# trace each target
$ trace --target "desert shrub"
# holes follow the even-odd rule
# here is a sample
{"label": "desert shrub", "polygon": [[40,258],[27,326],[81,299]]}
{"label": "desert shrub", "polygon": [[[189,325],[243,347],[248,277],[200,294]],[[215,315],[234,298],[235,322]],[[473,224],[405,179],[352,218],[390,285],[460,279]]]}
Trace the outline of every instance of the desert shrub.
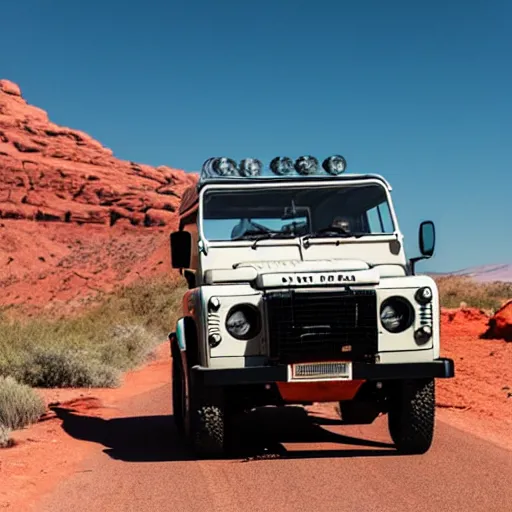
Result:
{"label": "desert shrub", "polygon": [[445,276],[435,278],[439,289],[441,305],[448,308],[455,308],[464,303],[468,306],[493,311],[497,310],[505,300],[512,298],[512,283],[501,282],[487,283],[480,283],[475,281],[469,277],[463,276]]}
{"label": "desert shrub", "polygon": [[0,425],[0,449],[3,448],[7,448],[13,445],[13,441],[10,437],[11,429],[1,424]]}
{"label": "desert shrub", "polygon": [[21,381],[32,386],[49,388],[62,387],[115,387],[119,385],[120,379],[120,372],[115,368],[99,361],[87,351],[56,350],[51,347],[37,349],[27,357],[24,365],[16,372]]}
{"label": "desert shrub", "polygon": [[45,411],[45,404],[41,397],[31,388],[27,385],[18,383],[13,377],[0,377],[0,424],[9,429],[17,429],[35,422]]}
{"label": "desert shrub", "polygon": [[19,381],[33,386],[48,387],[110,387],[118,385],[120,372],[133,368],[147,360],[155,346],[164,341],[168,332],[173,329],[179,311],[184,288],[169,280],[154,280],[147,282],[140,282],[128,287],[120,288],[105,298],[101,304],[78,316],[56,319],[42,316],[29,321],[11,320],[0,318],[0,375],[14,377]]}

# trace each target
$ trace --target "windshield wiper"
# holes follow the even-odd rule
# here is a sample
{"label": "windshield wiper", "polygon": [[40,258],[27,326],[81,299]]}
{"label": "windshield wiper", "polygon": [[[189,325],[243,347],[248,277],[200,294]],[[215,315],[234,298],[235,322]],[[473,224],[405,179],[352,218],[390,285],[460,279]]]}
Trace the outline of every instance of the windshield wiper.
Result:
{"label": "windshield wiper", "polygon": [[273,231],[251,230],[252,231],[247,231],[242,235],[233,239],[234,240],[248,240],[246,239],[255,240],[251,247],[253,249],[255,249],[259,241],[263,240],[279,238],[286,239],[293,238],[297,236],[292,233],[285,233],[277,231]]}
{"label": "windshield wiper", "polygon": [[365,235],[367,233],[359,232],[349,232],[340,227],[327,227],[305,235],[302,239],[305,246],[309,239],[314,238],[359,238]]}

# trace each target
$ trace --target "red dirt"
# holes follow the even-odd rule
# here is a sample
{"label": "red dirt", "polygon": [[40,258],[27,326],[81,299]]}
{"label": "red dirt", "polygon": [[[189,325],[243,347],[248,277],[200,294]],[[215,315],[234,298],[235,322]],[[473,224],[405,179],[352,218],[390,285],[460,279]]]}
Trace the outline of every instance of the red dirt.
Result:
{"label": "red dirt", "polygon": [[109,291],[115,284],[130,282],[138,277],[169,271],[167,250],[155,255],[160,246],[167,247],[168,233],[175,228],[177,220],[176,210],[184,189],[196,180],[196,175],[164,166],[156,167],[116,159],[110,151],[85,133],[51,123],[45,111],[26,103],[17,85],[0,79],[0,289],[0,305],[27,305],[33,308],[60,306],[65,302],[67,310],[80,306],[84,299],[100,291]]}
{"label": "red dirt", "polygon": [[455,360],[455,379],[437,380],[437,405],[446,412],[445,416],[462,428],[467,429],[482,436],[505,444],[512,450],[512,344],[497,340],[480,339],[480,335],[486,330],[489,317],[477,309],[470,308],[462,310],[443,310],[441,326],[441,355]]}

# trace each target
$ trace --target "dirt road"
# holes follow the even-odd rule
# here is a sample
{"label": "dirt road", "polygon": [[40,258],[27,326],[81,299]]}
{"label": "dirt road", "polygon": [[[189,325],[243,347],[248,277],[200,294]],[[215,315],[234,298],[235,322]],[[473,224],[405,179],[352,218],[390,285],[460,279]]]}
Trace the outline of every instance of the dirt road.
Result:
{"label": "dirt road", "polygon": [[78,415],[65,409],[57,411],[67,435],[94,445],[90,456],[81,463],[74,475],[64,481],[49,495],[43,497],[35,509],[50,512],[67,511],[171,511],[175,512],[246,511],[348,511],[353,512],[420,511],[509,512],[512,501],[512,452],[438,421],[435,443],[431,451],[425,456],[396,456],[390,443],[384,417],[369,427],[337,425],[334,413],[324,407],[306,413],[300,408],[264,411],[248,419],[243,427],[249,453],[247,457],[234,460],[212,461],[193,461],[179,444],[171,415],[170,386],[166,385],[124,402],[118,412],[121,416],[110,419],[92,415]]}

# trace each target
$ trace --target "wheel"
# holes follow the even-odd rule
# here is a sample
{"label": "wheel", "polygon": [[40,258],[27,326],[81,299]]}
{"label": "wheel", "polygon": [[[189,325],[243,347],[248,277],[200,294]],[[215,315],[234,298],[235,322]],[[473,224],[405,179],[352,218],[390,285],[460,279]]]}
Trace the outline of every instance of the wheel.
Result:
{"label": "wheel", "polygon": [[225,432],[226,412],[223,392],[222,388],[204,388],[196,383],[191,387],[192,393],[190,399],[190,441],[195,454],[201,457],[213,458],[220,457],[226,452],[226,439]]}
{"label": "wheel", "polygon": [[398,451],[405,454],[423,454],[429,450],[433,441],[435,417],[435,379],[416,379],[414,380],[406,380],[397,382],[390,391],[388,417],[389,432]]}
{"label": "wheel", "polygon": [[183,367],[181,359],[181,355],[178,347],[175,342],[171,342],[172,368],[172,401],[173,415],[176,426],[179,433],[182,436],[185,432],[185,426],[184,422],[185,418],[185,387]]}
{"label": "wheel", "polygon": [[371,424],[376,419],[379,414],[379,409],[375,403],[367,401],[352,400],[348,401],[340,401],[339,405],[341,416],[343,423],[348,425],[367,424]]}

